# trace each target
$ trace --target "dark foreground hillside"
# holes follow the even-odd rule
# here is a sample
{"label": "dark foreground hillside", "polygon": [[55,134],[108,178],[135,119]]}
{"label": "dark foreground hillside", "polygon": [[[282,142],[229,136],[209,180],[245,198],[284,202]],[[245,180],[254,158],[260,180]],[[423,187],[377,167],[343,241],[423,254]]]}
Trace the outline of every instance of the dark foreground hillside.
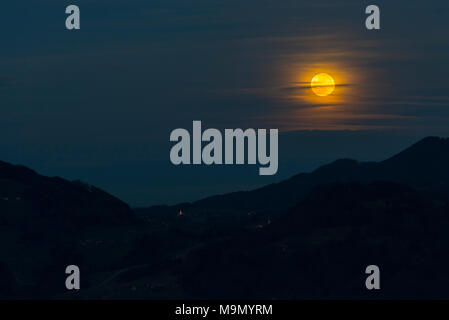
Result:
{"label": "dark foreground hillside", "polygon": [[[249,234],[245,233],[198,250],[187,257],[177,272],[188,295],[200,298],[212,297],[219,298],[308,299],[339,298],[448,298],[449,276],[446,271],[449,267],[447,252],[449,245],[449,204],[419,193],[408,187],[391,183],[379,182],[370,184],[350,183],[340,183],[322,186],[313,191],[307,198],[288,211],[277,221]],[[365,267],[371,264],[378,265],[382,271],[381,292],[371,292],[365,289]]]}
{"label": "dark foreground hillside", "polygon": [[[193,203],[139,209],[136,216],[128,205],[107,193],[87,184],[42,176],[27,168],[0,162],[0,298],[15,299],[61,298],[66,299],[151,299],[218,298],[305,299],[334,298],[449,298],[447,291],[449,284],[447,251],[449,247],[449,139],[426,138],[395,156],[382,162],[362,163],[352,160],[340,160],[307,174],[299,174],[286,181],[249,192],[241,192],[213,197]],[[81,292],[68,292],[65,288],[65,267],[73,263],[81,268]],[[372,264],[379,265],[381,272],[381,291],[365,290],[365,267]]]}
{"label": "dark foreground hillside", "polygon": [[72,182],[56,177],[51,178],[40,175],[26,167],[0,162],[0,297],[35,298],[50,297],[64,290],[65,267],[70,264],[89,265],[87,261],[89,257],[81,250],[84,232],[89,229],[122,228],[135,225],[138,220],[127,204],[99,189],[81,182]]}

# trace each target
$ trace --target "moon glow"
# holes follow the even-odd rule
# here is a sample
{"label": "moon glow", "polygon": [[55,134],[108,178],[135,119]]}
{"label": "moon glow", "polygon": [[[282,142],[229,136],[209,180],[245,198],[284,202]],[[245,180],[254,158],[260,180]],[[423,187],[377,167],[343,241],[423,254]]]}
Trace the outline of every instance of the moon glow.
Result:
{"label": "moon glow", "polygon": [[329,74],[325,73],[319,73],[314,76],[311,81],[311,87],[313,92],[318,96],[323,97],[332,94],[335,89],[335,82],[333,78]]}

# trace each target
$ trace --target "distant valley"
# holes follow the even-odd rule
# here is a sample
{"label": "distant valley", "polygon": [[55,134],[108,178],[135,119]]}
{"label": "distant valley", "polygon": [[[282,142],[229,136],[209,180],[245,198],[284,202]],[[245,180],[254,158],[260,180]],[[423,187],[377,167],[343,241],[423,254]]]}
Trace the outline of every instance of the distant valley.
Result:
{"label": "distant valley", "polygon": [[[191,203],[132,209],[125,203],[101,190],[82,182],[42,176],[26,167],[0,162],[0,296],[8,298],[111,299],[244,298],[272,299],[325,298],[448,298],[446,289],[449,278],[444,271],[449,265],[446,253],[449,245],[449,140],[430,136],[394,156],[381,162],[359,162],[347,159],[338,160],[309,173],[302,173],[282,182],[251,191],[218,195]],[[386,284],[381,293],[369,293],[363,289],[364,266],[375,263],[381,266]],[[75,264],[81,268],[83,289],[79,292],[67,292],[64,286],[65,266]]]}

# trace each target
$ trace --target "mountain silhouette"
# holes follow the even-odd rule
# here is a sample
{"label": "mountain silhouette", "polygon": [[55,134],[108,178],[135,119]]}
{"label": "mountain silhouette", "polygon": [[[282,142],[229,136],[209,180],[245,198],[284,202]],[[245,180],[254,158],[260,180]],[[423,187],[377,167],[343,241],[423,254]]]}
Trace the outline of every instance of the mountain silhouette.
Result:
{"label": "mountain silhouette", "polygon": [[[284,181],[251,191],[214,196],[196,202],[131,210],[127,204],[99,189],[82,182],[43,176],[28,168],[0,161],[0,298],[17,299],[31,298],[136,299],[236,298],[255,299],[387,298],[447,298],[449,260],[446,253],[449,246],[449,168],[449,139],[428,137],[388,159],[378,162],[360,162],[348,159],[337,160],[310,173],[298,174]],[[73,263],[83,271],[83,290],[73,294],[64,289],[65,268]],[[372,264],[379,265],[382,271],[382,290],[375,292],[364,289],[365,267]]]}
{"label": "mountain silhouette", "polygon": [[0,162],[0,209],[1,213],[0,222],[7,223],[19,223],[30,220],[37,222],[47,221],[53,224],[69,224],[73,226],[83,226],[99,224],[119,224],[131,222],[135,218],[130,208],[127,204],[97,188],[78,181],[71,182],[58,177],[48,177],[40,175],[26,167],[9,164],[5,162]]}
{"label": "mountain silhouette", "polygon": [[[353,182],[323,185],[314,189],[309,196],[287,211],[277,220],[258,229],[244,232],[194,251],[180,263],[175,271],[189,297],[199,298],[240,299],[349,299],[392,298],[396,299],[429,298],[447,298],[447,291],[449,259],[446,254],[449,243],[449,207],[447,202],[438,201],[407,186],[389,182],[377,182],[365,184]],[[382,290],[375,292],[364,288],[365,268],[372,264],[380,266],[382,273]]]}
{"label": "mountain silhouette", "polygon": [[277,211],[291,207],[301,200],[316,186],[336,182],[349,182],[353,181],[368,182],[383,180],[406,184],[418,189],[445,194],[449,194],[449,138],[427,137],[396,155],[381,162],[360,162],[349,159],[341,159],[321,167],[310,173],[301,173],[279,183],[271,184],[255,190],[237,192],[209,197],[192,203],[182,203],[172,206],[154,206],[147,208],[140,208],[135,211],[140,215],[175,214],[181,209],[188,213],[245,213],[256,211]]}
{"label": "mountain silhouette", "polygon": [[100,261],[106,258],[93,259],[100,254],[87,254],[82,245],[86,238],[91,239],[103,230],[132,228],[138,220],[128,205],[115,197],[95,187],[79,181],[71,182],[58,177],[45,177],[26,167],[0,162],[0,250],[1,254],[0,259],[0,298],[48,298],[64,289],[64,270],[68,265],[75,264],[87,270],[96,265],[104,269]]}

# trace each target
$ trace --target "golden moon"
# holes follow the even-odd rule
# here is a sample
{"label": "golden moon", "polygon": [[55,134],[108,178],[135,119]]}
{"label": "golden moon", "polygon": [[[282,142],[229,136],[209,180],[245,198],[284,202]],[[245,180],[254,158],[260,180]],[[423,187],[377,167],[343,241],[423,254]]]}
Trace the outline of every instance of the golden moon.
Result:
{"label": "golden moon", "polygon": [[320,73],[315,75],[311,81],[311,87],[313,92],[318,96],[324,97],[329,95],[332,94],[335,89],[335,82],[333,78],[329,74],[325,73]]}

